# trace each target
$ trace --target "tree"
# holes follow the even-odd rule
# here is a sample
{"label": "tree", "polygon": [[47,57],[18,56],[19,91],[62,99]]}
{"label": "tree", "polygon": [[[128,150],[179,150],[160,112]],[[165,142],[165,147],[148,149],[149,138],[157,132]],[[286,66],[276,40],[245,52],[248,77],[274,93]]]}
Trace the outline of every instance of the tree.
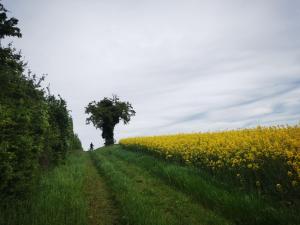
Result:
{"label": "tree", "polygon": [[3,4],[0,3],[0,39],[2,39],[6,36],[10,36],[21,37],[22,35],[19,28],[15,26],[18,24],[18,20],[15,18],[7,18],[7,11],[4,7]]}
{"label": "tree", "polygon": [[114,97],[110,98],[105,97],[105,98],[98,102],[94,101],[90,102],[85,109],[85,113],[89,115],[90,114],[86,121],[88,124],[92,123],[96,128],[102,130],[102,136],[105,140],[105,146],[109,145],[114,144],[114,131],[115,125],[119,123],[121,119],[126,125],[130,121],[131,117],[135,115],[136,112],[133,109],[132,105],[128,102],[124,102],[120,101],[119,97],[115,95],[112,96]]}

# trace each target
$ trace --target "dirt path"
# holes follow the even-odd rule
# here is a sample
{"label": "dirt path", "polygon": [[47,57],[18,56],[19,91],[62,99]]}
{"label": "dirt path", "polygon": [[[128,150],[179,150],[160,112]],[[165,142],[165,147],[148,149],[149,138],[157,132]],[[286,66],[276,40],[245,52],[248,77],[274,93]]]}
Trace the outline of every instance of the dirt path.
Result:
{"label": "dirt path", "polygon": [[86,172],[87,174],[85,182],[85,191],[89,204],[88,216],[90,225],[118,225],[119,211],[114,201],[110,192],[105,184],[103,178],[99,175],[90,158],[91,157],[87,157],[87,165]]}

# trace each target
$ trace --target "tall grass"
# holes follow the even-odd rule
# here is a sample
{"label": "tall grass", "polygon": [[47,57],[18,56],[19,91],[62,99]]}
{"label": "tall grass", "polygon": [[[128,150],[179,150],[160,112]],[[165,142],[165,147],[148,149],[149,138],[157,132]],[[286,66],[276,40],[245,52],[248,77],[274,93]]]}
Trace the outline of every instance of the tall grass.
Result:
{"label": "tall grass", "polygon": [[13,199],[0,202],[0,224],[3,225],[83,225],[87,224],[87,212],[88,206],[83,191],[84,186],[86,159],[87,155],[83,153],[79,153],[77,154],[73,154],[68,157],[64,165],[59,166],[51,171],[42,175],[40,182],[30,196],[23,200]]}

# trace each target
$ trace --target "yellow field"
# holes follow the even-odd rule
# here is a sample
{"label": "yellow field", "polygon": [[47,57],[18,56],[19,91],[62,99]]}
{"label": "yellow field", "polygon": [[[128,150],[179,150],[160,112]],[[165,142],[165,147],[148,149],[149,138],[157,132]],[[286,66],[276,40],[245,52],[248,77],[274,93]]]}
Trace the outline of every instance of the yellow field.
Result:
{"label": "yellow field", "polygon": [[183,134],[160,136],[128,138],[120,140],[121,145],[143,151],[150,151],[158,154],[167,159],[172,159],[179,160],[185,163],[194,165],[207,170],[214,174],[222,175],[233,178],[242,184],[254,186],[259,191],[282,193],[291,193],[299,195],[300,173],[300,125],[294,126],[260,127],[249,129],[205,133]]}

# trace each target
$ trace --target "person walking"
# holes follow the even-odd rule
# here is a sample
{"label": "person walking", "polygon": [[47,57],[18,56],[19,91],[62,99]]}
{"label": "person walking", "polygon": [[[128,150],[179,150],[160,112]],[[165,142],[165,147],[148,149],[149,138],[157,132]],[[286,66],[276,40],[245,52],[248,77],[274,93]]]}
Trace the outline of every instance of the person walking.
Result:
{"label": "person walking", "polygon": [[93,150],[94,148],[94,146],[92,142],[91,142],[90,146],[90,150]]}

